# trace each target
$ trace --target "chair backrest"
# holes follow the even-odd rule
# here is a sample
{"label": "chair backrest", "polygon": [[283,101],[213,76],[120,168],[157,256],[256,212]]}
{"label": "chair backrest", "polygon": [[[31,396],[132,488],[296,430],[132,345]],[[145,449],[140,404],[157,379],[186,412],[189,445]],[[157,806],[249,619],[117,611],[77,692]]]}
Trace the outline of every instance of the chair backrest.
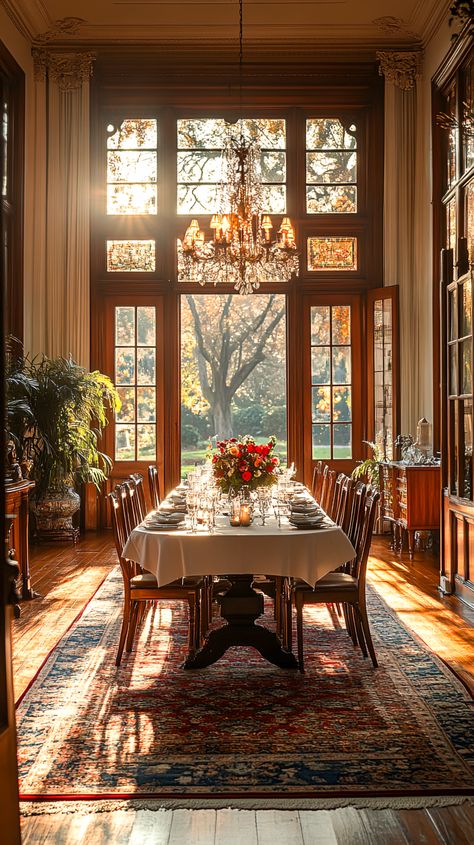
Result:
{"label": "chair backrest", "polygon": [[321,492],[321,488],[323,479],[323,471],[324,463],[322,460],[318,460],[315,465],[313,470],[312,483],[311,491],[314,498],[319,502]]}
{"label": "chair backrest", "polygon": [[133,473],[130,477],[133,481],[135,485],[137,503],[140,517],[141,522],[145,517],[147,512],[144,487],[143,480],[143,476],[138,473]]}
{"label": "chair backrest", "polygon": [[150,465],[148,468],[148,480],[151,503],[153,509],[156,510],[159,508],[161,500],[159,478],[158,470],[156,466]]}
{"label": "chair backrest", "polygon": [[111,519],[114,541],[125,585],[128,585],[132,577],[138,573],[139,569],[136,563],[128,560],[123,557],[123,551],[127,538],[127,531],[125,522],[124,505],[125,498],[122,494],[121,485],[119,485],[108,496],[111,512]]}
{"label": "chair backrest", "polygon": [[140,514],[140,509],[135,482],[130,478],[121,485],[122,491],[122,498],[126,527],[129,534],[133,529],[139,525],[141,521]]}
{"label": "chair backrest", "polygon": [[[365,503],[367,496],[367,486],[362,482],[358,482],[353,490],[352,503],[348,525],[346,533],[355,550],[357,555],[360,543],[363,527],[364,511]],[[352,563],[350,568],[352,571]]]}
{"label": "chair backrest", "polygon": [[350,477],[343,475],[340,485],[339,497],[338,499],[336,513],[335,511],[334,521],[347,533],[350,521],[353,496],[355,484],[355,480]]}
{"label": "chair backrest", "polygon": [[334,491],[337,475],[337,471],[328,469],[326,474],[322,492],[320,504],[323,510],[328,514],[332,507]]}
{"label": "chair backrest", "polygon": [[330,518],[336,521],[336,517],[339,509],[340,498],[342,490],[342,486],[343,482],[346,477],[344,473],[339,473],[336,478],[333,491],[332,502],[329,504],[327,513]]}
{"label": "chair backrest", "polygon": [[366,495],[364,505],[362,517],[362,527],[353,574],[358,580],[359,590],[359,594],[365,590],[366,575],[368,559],[372,540],[378,502],[380,498],[380,494],[374,490],[370,495]]}

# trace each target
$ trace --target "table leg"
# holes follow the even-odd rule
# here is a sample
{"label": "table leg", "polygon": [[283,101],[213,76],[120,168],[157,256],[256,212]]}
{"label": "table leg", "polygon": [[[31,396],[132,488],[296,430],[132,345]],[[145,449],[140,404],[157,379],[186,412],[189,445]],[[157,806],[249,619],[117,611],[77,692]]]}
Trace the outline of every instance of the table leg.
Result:
{"label": "table leg", "polygon": [[227,624],[209,633],[202,648],[187,658],[184,664],[185,669],[203,668],[215,662],[232,646],[254,646],[265,659],[281,668],[297,669],[296,657],[290,652],[284,650],[277,635],[264,626],[255,624],[255,620],[263,614],[263,596],[252,589],[253,575],[229,575],[232,586],[220,599],[222,617],[226,620]]}

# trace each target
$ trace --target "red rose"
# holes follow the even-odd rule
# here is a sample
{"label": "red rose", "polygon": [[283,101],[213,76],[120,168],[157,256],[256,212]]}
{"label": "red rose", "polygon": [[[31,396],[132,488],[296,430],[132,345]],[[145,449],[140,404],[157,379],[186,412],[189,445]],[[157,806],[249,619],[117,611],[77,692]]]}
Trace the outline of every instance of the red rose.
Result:
{"label": "red rose", "polygon": [[253,444],[247,444],[247,452],[250,454],[256,451],[257,446],[256,448]]}
{"label": "red rose", "polygon": [[247,471],[243,472],[242,473],[242,479],[247,482],[247,481],[251,480],[252,476],[251,472]]}

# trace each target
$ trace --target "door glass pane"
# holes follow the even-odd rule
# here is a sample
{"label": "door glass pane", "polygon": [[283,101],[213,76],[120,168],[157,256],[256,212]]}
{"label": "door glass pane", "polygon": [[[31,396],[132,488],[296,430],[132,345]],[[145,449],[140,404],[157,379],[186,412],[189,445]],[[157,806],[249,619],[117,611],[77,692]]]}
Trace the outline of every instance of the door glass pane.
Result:
{"label": "door glass pane", "polygon": [[156,429],[157,414],[156,357],[156,306],[116,306],[115,311],[115,381],[122,405],[115,418],[115,461],[144,461],[157,462],[157,436]]}
{"label": "door glass pane", "polygon": [[449,395],[457,395],[458,391],[457,364],[457,346],[458,345],[454,344],[449,347]]}
{"label": "door glass pane", "polygon": [[183,295],[181,299],[181,469],[184,474],[198,461],[204,460],[210,437],[223,439],[249,434],[263,444],[271,434],[277,437],[277,453],[286,464],[286,301],[284,295],[253,294],[248,296],[211,294]]}
{"label": "door glass pane", "polygon": [[313,443],[312,456],[313,460],[326,459],[331,459],[331,449],[330,426],[326,425],[315,424],[312,428],[313,432]]}
{"label": "door glass pane", "polygon": [[461,361],[462,383],[462,394],[472,394],[472,341],[470,337],[468,340],[462,341],[460,345],[461,349]]}
{"label": "door glass pane", "polygon": [[342,305],[318,306],[311,306],[311,394],[313,434],[313,460],[321,458],[345,459],[352,457],[352,414],[351,409],[352,385],[351,312],[350,306]]}
{"label": "door glass pane", "polygon": [[461,336],[466,336],[471,334],[472,330],[472,294],[471,279],[469,276],[462,286],[462,319]]}
{"label": "door glass pane", "polygon": [[466,498],[472,499],[473,495],[472,479],[473,461],[473,405],[472,400],[463,402],[464,410],[464,496]]}
{"label": "door glass pane", "polygon": [[315,347],[312,351],[312,384],[330,384],[330,347]]}
{"label": "door glass pane", "polygon": [[330,343],[331,334],[330,323],[330,306],[315,306],[311,308],[311,341],[312,345],[325,345]]}
{"label": "door glass pane", "polygon": [[455,340],[457,337],[457,287],[449,291],[448,308],[449,306],[449,340]]}

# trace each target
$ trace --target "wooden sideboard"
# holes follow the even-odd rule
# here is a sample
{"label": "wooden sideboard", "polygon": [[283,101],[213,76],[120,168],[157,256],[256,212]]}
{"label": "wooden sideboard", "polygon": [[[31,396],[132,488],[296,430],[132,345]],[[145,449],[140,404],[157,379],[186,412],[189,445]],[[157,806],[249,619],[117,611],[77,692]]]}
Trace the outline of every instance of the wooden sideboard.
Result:
{"label": "wooden sideboard", "polygon": [[395,547],[403,543],[403,531],[407,530],[409,557],[413,559],[415,544],[415,531],[438,530],[440,525],[440,466],[406,464],[402,462],[390,462],[380,464],[382,511],[383,517],[392,523]]}
{"label": "wooden sideboard", "polygon": [[35,487],[35,482],[28,479],[5,484],[5,513],[16,517],[13,521],[10,536],[10,548],[15,549],[17,562],[20,568],[20,582],[19,587],[22,599],[33,599],[36,595],[32,589],[31,582],[29,564],[28,528],[29,510],[29,492]]}

